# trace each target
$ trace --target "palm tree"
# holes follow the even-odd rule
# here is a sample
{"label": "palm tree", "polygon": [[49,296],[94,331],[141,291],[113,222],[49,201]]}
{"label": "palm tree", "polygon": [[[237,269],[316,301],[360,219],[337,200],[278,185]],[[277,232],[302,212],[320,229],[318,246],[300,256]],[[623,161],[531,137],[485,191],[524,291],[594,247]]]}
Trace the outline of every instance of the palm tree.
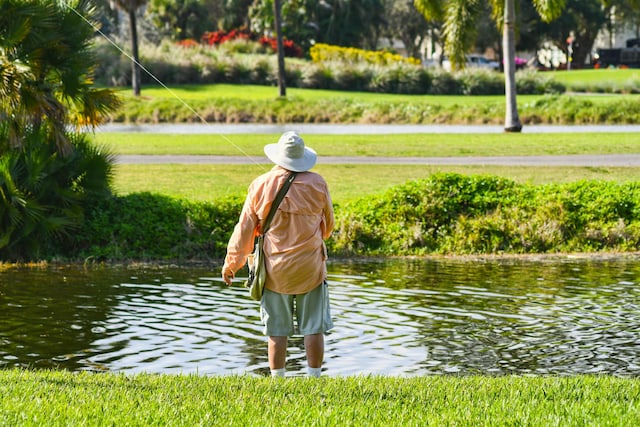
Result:
{"label": "palm tree", "polygon": [[274,10],[274,22],[277,42],[278,76],[279,97],[286,97],[286,82],[285,59],[282,30],[282,13],[281,0],[274,0],[273,4]]}
{"label": "palm tree", "polygon": [[0,0],[0,132],[0,259],[35,259],[39,251],[51,246],[59,247],[63,239],[69,241],[82,220],[83,211],[93,197],[108,195],[113,159],[101,150],[91,146],[87,137],[78,130],[98,126],[119,103],[111,90],[94,88],[91,73],[95,63],[93,44],[95,28],[86,22],[92,19],[93,8],[90,0],[55,1],[47,0]]}
{"label": "palm tree", "polygon": [[[415,7],[428,19],[443,22],[444,47],[451,60],[453,69],[463,68],[465,63],[465,55],[472,46],[475,39],[477,26],[475,22],[483,6],[481,0],[414,0]],[[515,76],[515,26],[516,22],[515,5],[515,0],[489,0],[493,17],[499,27],[502,27],[506,103],[505,132],[519,132],[523,128],[517,111]],[[564,8],[565,0],[531,0],[542,19],[548,22],[558,17]]]}
{"label": "palm tree", "polygon": [[20,147],[27,132],[35,133],[44,128],[56,144],[60,153],[67,153],[70,147],[67,136],[69,126],[82,127],[95,127],[105,119],[106,115],[117,107],[118,100],[111,90],[94,88],[91,73],[95,61],[92,46],[95,29],[84,20],[90,18],[94,10],[90,0],[80,0],[69,2],[66,8],[50,1],[1,0],[0,5],[0,88],[0,122],[7,123],[7,138],[0,141],[0,153],[11,148]]}
{"label": "palm tree", "polygon": [[141,90],[141,78],[138,42],[137,25],[137,19],[136,14],[137,10],[148,3],[148,0],[112,0],[112,4],[128,13],[130,28],[131,41],[132,59],[132,88],[135,96],[140,96]]}

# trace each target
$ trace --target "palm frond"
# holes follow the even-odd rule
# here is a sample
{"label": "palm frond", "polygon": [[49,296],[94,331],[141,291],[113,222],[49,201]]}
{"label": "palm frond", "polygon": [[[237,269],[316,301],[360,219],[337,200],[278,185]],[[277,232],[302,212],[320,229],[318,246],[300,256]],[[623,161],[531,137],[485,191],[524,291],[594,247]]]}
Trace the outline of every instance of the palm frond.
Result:
{"label": "palm frond", "polygon": [[563,10],[565,6],[566,0],[533,0],[534,5],[538,13],[543,20],[547,22],[551,21],[559,17]]}
{"label": "palm frond", "polygon": [[445,14],[445,8],[444,6],[446,2],[445,0],[414,0],[414,5],[417,10],[428,20],[437,21],[443,21]]}
{"label": "palm frond", "polygon": [[473,45],[477,34],[477,27],[476,23],[482,6],[481,0],[450,0],[446,6],[444,28],[445,51],[449,54],[452,65],[454,69],[463,69],[466,61],[465,55]]}

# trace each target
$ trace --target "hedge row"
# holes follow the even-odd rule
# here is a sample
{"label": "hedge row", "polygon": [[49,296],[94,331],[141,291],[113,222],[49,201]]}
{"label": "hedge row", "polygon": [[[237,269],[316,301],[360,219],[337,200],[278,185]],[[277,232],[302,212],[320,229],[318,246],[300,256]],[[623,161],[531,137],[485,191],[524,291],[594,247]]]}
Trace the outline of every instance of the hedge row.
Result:
{"label": "hedge row", "polygon": [[640,184],[597,181],[583,181],[567,184],[554,184],[539,186],[518,184],[511,180],[492,176],[467,176],[456,174],[439,174],[425,180],[415,181],[394,188],[382,196],[362,199],[344,207],[339,214],[338,228],[331,246],[335,252],[373,255],[476,254],[512,254],[607,251],[636,251],[640,242]]}
{"label": "hedge row", "polygon": [[[453,94],[487,95],[504,94],[504,75],[495,71],[472,69],[457,73],[450,73],[437,68],[427,68],[404,61],[392,61],[387,64],[377,64],[364,61],[346,62],[342,60],[331,61],[326,58],[318,63],[299,59],[288,59],[286,63],[286,78],[288,87],[404,94]],[[186,48],[172,44],[164,43],[156,47],[143,46],[141,50],[141,61],[146,71],[142,74],[143,84],[155,84],[159,81],[167,85],[228,83],[239,84],[277,85],[278,68],[275,55],[261,54],[249,46],[242,46],[253,42],[238,42],[224,44],[220,48],[202,47]],[[131,70],[130,59],[111,45],[97,44],[98,65],[95,74],[96,81],[107,86],[130,86]],[[540,73],[521,70],[516,81],[518,94],[539,94],[562,93],[566,87]]]}
{"label": "hedge row", "polygon": [[[482,175],[436,174],[427,179],[407,182],[381,195],[363,198],[336,208],[336,229],[327,246],[333,256],[376,255],[477,254],[512,254],[611,251],[637,251],[640,244],[640,184],[591,181],[537,186],[517,183],[508,179]],[[243,203],[239,198],[223,200],[215,204],[190,202],[147,193],[116,197],[93,208],[76,240],[76,252],[63,255],[74,258],[93,257],[100,260],[202,260],[221,259],[224,255],[227,242]]]}

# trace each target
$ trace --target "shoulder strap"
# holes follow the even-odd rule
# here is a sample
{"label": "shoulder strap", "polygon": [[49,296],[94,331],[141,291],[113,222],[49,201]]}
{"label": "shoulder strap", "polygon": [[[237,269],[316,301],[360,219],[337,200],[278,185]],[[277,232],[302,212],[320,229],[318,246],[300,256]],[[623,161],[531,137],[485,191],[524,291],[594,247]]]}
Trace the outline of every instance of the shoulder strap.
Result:
{"label": "shoulder strap", "polygon": [[269,228],[273,217],[277,209],[288,191],[291,184],[294,180],[297,174],[296,172],[292,172],[282,186],[276,196],[273,202],[270,210],[268,215],[265,220],[262,232],[262,234],[265,234]]}

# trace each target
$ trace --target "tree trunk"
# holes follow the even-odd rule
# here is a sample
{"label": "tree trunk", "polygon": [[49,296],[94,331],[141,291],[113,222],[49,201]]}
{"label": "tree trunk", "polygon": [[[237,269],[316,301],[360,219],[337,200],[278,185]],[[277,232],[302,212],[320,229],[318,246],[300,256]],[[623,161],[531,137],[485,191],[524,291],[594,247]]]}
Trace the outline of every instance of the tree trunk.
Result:
{"label": "tree trunk", "polygon": [[505,125],[505,132],[519,132],[523,129],[518,114],[516,98],[515,65],[515,9],[514,0],[505,0],[503,32],[504,77],[505,81],[506,108]]}
{"label": "tree trunk", "polygon": [[141,92],[141,81],[139,61],[138,39],[137,30],[136,10],[132,7],[129,11],[129,15],[131,38],[132,58],[133,56],[132,67],[132,86],[133,92],[135,96],[140,96]]}
{"label": "tree trunk", "polygon": [[281,0],[274,0],[274,19],[277,43],[278,69],[278,79],[279,97],[286,97],[286,82],[285,63],[285,59],[282,33],[281,28]]}

